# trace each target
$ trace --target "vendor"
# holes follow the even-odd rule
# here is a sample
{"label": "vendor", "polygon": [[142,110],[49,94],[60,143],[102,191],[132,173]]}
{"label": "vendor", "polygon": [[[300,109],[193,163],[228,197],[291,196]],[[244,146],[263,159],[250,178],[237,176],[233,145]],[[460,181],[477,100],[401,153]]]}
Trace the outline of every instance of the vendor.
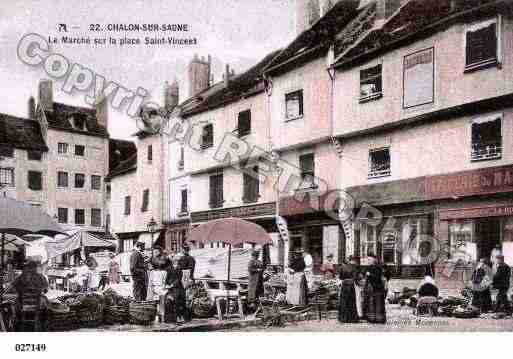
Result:
{"label": "vendor", "polygon": [[306,279],[304,271],[306,266],[303,256],[303,251],[300,249],[292,253],[291,261],[289,268],[289,273],[287,277],[287,290],[286,299],[289,304],[296,305],[306,306],[308,304],[308,300],[307,296],[308,292],[308,288]]}
{"label": "vendor", "polygon": [[334,256],[330,253],[327,257],[327,262],[323,264],[321,268],[321,272],[323,273],[324,279],[325,280],[330,280],[335,279],[336,270],[335,265],[333,261]]}
{"label": "vendor", "polygon": [[248,288],[248,303],[252,306],[254,306],[256,301],[262,296],[264,292],[263,279],[263,275],[264,267],[263,263],[259,259],[259,251],[255,250],[251,253],[252,259],[249,261],[248,266],[249,281]]}
{"label": "vendor", "polygon": [[424,279],[419,285],[417,289],[417,294],[419,298],[426,297],[433,297],[438,298],[439,294],[439,290],[434,280],[431,276],[427,275]]}

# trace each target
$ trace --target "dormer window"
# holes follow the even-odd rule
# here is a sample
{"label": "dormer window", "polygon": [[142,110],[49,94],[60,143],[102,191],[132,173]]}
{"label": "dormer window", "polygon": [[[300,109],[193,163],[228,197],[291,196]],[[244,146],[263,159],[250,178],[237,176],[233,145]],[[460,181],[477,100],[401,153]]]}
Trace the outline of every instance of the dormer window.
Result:
{"label": "dormer window", "polygon": [[83,131],[87,130],[86,125],[86,117],[84,114],[76,113],[77,114],[73,114],[70,120],[71,123],[73,128],[79,130]]}

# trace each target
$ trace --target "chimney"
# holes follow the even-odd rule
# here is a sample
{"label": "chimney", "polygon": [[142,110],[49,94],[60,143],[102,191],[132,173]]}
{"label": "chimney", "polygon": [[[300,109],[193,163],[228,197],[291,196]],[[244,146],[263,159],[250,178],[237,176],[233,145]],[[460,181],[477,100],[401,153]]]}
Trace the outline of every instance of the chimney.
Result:
{"label": "chimney", "polygon": [[179,86],[178,82],[175,78],[172,84],[167,83],[166,81],[164,92],[164,103],[165,109],[169,112],[171,111],[178,105],[179,101]]}
{"label": "chimney", "polygon": [[376,19],[383,22],[389,18],[401,5],[401,0],[377,0],[376,15]]}
{"label": "chimney", "polygon": [[38,102],[39,104],[44,110],[49,111],[53,111],[53,84],[51,80],[45,79],[39,82]]}
{"label": "chimney", "polygon": [[203,57],[200,59],[196,53],[188,66],[189,92],[189,97],[193,97],[200,92],[206,89],[210,86],[211,66],[211,57],[209,54],[207,60]]}
{"label": "chimney", "polygon": [[95,102],[96,114],[97,123],[102,126],[104,126],[108,131],[108,99],[103,95],[99,95],[101,96],[97,98]]}
{"label": "chimney", "polygon": [[296,36],[300,34],[307,29],[320,18],[320,14],[321,10],[319,0],[296,0],[295,20],[296,24]]}
{"label": "chimney", "polygon": [[28,101],[28,113],[27,115],[29,119],[34,120],[35,118],[35,100],[33,96],[30,96],[29,100]]}

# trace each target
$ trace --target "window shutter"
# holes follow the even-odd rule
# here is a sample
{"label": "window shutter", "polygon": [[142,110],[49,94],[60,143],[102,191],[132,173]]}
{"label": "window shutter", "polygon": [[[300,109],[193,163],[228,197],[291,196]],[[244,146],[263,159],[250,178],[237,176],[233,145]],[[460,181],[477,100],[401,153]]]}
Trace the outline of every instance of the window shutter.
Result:
{"label": "window shutter", "polygon": [[31,190],[42,190],[42,176],[41,172],[33,171],[29,171],[28,174],[28,185]]}
{"label": "window shutter", "polygon": [[488,60],[496,59],[497,53],[497,38],[496,34],[497,28],[497,23],[493,23],[488,26],[474,31],[468,31],[466,35],[467,41],[466,57],[467,65],[476,64]]}
{"label": "window shutter", "polygon": [[181,192],[181,212],[185,213],[188,212],[187,197],[187,189],[183,189]]}

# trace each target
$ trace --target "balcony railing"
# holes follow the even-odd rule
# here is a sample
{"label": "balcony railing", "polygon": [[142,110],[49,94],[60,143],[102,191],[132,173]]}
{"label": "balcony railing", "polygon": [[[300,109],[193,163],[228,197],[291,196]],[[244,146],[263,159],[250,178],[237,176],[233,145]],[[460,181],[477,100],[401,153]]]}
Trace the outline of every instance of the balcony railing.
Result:
{"label": "balcony railing", "polygon": [[484,145],[478,144],[480,145],[474,145],[472,149],[471,156],[471,160],[474,161],[486,160],[497,159],[501,158],[502,154],[502,144],[490,144]]}

